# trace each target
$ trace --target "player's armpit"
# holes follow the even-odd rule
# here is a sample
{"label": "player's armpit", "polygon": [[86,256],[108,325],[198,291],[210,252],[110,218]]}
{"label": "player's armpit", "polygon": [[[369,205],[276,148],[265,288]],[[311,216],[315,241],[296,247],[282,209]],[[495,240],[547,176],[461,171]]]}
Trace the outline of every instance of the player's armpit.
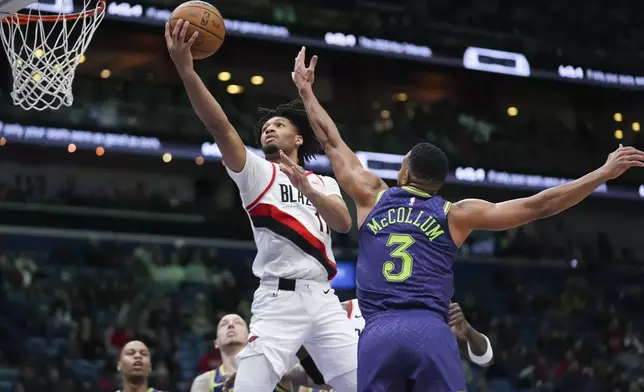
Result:
{"label": "player's armpit", "polygon": [[324,150],[330,160],[337,180],[342,189],[351,197],[359,208],[366,208],[371,209],[375,205],[379,193],[383,190],[389,189],[388,186],[376,175],[370,171],[365,169],[355,154],[345,145],[339,148],[328,148]]}
{"label": "player's armpit", "polygon": [[212,380],[212,372],[207,372],[202,374],[195,378],[191,386],[190,392],[210,392],[210,387]]}
{"label": "player's armpit", "polygon": [[193,70],[181,76],[190,101],[196,113],[208,130],[213,136],[217,145],[228,168],[233,171],[238,172],[242,170],[244,166],[246,158],[246,149],[241,138],[229,121],[222,108],[212,95],[196,72]]}

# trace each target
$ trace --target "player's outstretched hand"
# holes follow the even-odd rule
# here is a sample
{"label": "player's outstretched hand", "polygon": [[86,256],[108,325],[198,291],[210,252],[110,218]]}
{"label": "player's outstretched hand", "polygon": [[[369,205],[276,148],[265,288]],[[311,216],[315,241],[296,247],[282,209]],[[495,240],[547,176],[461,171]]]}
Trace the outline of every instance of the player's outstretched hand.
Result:
{"label": "player's outstretched hand", "polygon": [[607,179],[613,179],[621,175],[630,168],[635,167],[644,167],[644,152],[641,151],[633,147],[624,147],[621,143],[618,148],[614,152],[609,155],[607,160],[602,168]]}
{"label": "player's outstretched hand", "polygon": [[281,171],[287,175],[293,185],[303,194],[307,197],[314,190],[309,181],[307,177],[306,171],[300,166],[291,160],[284,152],[280,150],[280,156],[281,162],[279,166]]}
{"label": "player's outstretched hand", "polygon": [[296,86],[300,91],[304,89],[311,88],[313,84],[315,76],[315,68],[318,60],[318,56],[313,56],[310,61],[308,68],[305,63],[306,59],[306,47],[303,46],[295,59],[294,70],[292,73],[292,77],[294,82]]}
{"label": "player's outstretched hand", "polygon": [[172,30],[168,21],[165,25],[165,38],[168,50],[172,59],[180,74],[193,68],[193,60],[191,52],[191,47],[197,38],[199,33],[195,31],[188,41],[186,41],[186,36],[190,22],[179,19]]}
{"label": "player's outstretched hand", "polygon": [[456,336],[460,340],[467,340],[466,333],[470,326],[465,317],[463,312],[458,303],[450,303],[449,312],[449,325],[452,331]]}

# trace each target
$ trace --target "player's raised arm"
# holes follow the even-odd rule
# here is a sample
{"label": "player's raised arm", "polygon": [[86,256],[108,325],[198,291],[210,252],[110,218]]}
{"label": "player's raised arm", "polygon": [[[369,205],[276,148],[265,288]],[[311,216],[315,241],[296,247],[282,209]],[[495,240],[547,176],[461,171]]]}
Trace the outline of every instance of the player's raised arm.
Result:
{"label": "player's raised arm", "polygon": [[246,149],[240,137],[229,121],[222,109],[193,68],[193,60],[190,49],[198,35],[197,31],[186,43],[186,35],[189,23],[180,19],[171,32],[169,22],[165,27],[165,38],[170,55],[182,79],[190,101],[195,111],[208,130],[213,136],[221,152],[226,166],[234,172],[239,172],[244,168],[246,160]]}
{"label": "player's raised arm", "polygon": [[449,224],[453,239],[457,245],[462,244],[472,230],[504,230],[519,226],[535,220],[552,216],[574,206],[591,194],[594,190],[607,181],[616,178],[632,167],[644,167],[644,153],[632,147],[624,147],[620,145],[618,149],[611,153],[603,166],[596,170],[572,182],[545,190],[533,196],[497,203],[493,203],[476,199],[468,199],[455,203],[449,211]]}
{"label": "player's raised arm", "polygon": [[305,66],[305,49],[303,46],[295,61],[295,66],[293,74],[293,79],[304,104],[310,123],[326,154],[330,160],[336,177],[341,187],[356,203],[359,208],[372,208],[380,191],[387,189],[387,185],[373,173],[363,168],[357,156],[344,142],[334,122],[318,101],[312,90],[315,68],[317,61],[317,56],[313,57],[309,66]]}

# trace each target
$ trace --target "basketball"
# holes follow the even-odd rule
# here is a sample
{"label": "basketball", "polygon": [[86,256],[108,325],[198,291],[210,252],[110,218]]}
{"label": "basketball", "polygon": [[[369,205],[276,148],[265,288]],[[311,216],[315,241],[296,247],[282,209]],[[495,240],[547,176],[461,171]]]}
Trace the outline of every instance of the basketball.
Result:
{"label": "basketball", "polygon": [[190,38],[196,30],[200,34],[192,46],[192,55],[194,59],[203,59],[212,55],[218,51],[224,41],[225,35],[225,23],[222,15],[214,6],[206,2],[194,0],[186,2],[177,7],[172,13],[169,20],[171,31],[180,18],[190,23],[186,36],[186,41]]}

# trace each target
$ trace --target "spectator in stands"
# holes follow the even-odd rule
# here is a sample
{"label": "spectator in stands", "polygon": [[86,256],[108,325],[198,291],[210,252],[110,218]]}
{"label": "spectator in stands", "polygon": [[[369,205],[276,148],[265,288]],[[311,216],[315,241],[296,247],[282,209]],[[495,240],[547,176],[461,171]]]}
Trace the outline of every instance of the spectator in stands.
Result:
{"label": "spectator in stands", "polygon": [[208,349],[208,350],[199,360],[199,374],[204,373],[208,371],[216,369],[221,363],[222,360],[219,351],[212,344]]}
{"label": "spectator in stands", "polygon": [[125,345],[128,342],[132,340],[132,336],[124,327],[119,321],[117,324],[112,327],[108,328],[105,333],[105,349],[110,355],[117,356]]}

